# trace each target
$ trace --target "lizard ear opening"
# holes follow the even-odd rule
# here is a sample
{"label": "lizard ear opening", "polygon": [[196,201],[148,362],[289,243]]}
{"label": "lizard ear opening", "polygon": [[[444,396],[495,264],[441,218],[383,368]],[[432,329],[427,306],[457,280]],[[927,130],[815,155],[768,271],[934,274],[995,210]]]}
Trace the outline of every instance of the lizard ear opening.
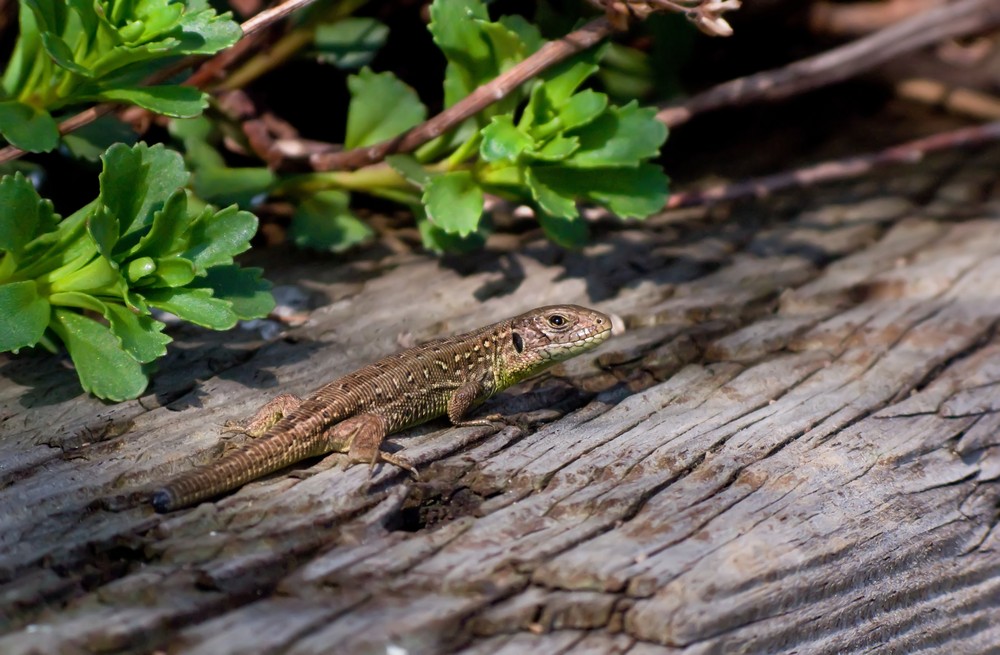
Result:
{"label": "lizard ear opening", "polygon": [[516,332],[513,332],[512,337],[513,345],[518,354],[522,353],[524,348],[524,343],[522,338],[520,334]]}

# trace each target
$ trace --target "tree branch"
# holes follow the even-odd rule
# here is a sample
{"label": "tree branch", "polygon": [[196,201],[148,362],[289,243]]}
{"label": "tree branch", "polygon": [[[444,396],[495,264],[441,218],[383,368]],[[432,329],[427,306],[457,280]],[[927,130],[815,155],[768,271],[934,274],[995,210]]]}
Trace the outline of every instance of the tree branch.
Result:
{"label": "tree branch", "polygon": [[889,60],[940,41],[979,32],[1000,26],[1000,3],[996,0],[959,0],[953,3],[924,12],[867,36],[830,50],[783,67],[736,79],[716,86],[677,104],[664,106],[656,117],[671,127],[685,123],[695,115],[724,107],[744,105],[763,100],[777,100],[843,80],[875,67]]}

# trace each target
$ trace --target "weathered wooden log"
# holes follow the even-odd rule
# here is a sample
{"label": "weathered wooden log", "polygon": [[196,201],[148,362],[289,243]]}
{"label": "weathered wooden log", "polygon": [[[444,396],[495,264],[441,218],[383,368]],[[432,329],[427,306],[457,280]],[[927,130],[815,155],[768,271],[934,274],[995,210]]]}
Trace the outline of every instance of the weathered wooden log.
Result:
{"label": "weathered wooden log", "polygon": [[[322,258],[288,264],[270,276],[307,290],[315,300],[306,324],[266,343],[252,331],[222,335],[182,328],[147,397],[111,406],[81,395],[71,372],[53,357],[29,355],[0,359],[0,648],[1,653],[500,653],[931,652],[974,653],[1000,648],[1000,557],[997,533],[1000,468],[1000,198],[996,182],[1000,150],[932,159],[921,167],[793,198],[781,197],[738,208],[726,218],[710,213],[667,214],[640,225],[601,224],[601,239],[581,253],[561,253],[530,232],[472,259],[363,254],[332,267]],[[301,393],[406,344],[475,327],[523,309],[552,302],[579,302],[618,314],[629,329],[600,349],[494,401],[514,422],[498,432],[436,423],[389,439],[422,471],[419,481],[386,464],[369,483],[366,467],[343,469],[337,454],[261,479],[222,499],[166,516],[155,515],[142,495],[160,480],[218,456],[226,442],[216,429],[280,392]]]}

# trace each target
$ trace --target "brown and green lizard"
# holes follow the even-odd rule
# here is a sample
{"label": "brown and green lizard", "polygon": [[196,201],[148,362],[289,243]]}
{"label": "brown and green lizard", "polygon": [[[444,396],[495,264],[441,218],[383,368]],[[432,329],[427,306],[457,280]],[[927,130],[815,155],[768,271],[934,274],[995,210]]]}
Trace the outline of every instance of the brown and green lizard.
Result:
{"label": "brown and green lizard", "polygon": [[276,397],[246,422],[226,425],[229,430],[260,437],[242,449],[178,477],[153,493],[151,503],[158,512],[167,512],[210,498],[301,460],[333,452],[346,452],[351,462],[390,462],[416,473],[410,465],[379,448],[387,435],[446,414],[454,425],[491,425],[498,415],[470,420],[465,418],[468,411],[496,393],[555,364],[598,346],[612,334],[611,318],[599,312],[574,305],[558,305],[538,308],[510,319],[457,336],[436,340],[392,355],[327,384],[303,400],[288,394]]}

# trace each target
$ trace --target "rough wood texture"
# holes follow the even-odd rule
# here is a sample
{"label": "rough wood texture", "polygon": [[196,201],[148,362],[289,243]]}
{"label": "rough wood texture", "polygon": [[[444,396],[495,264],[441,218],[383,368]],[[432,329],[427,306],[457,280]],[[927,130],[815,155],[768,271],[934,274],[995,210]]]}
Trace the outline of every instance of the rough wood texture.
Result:
{"label": "rough wood texture", "polygon": [[[332,268],[327,260],[301,261],[282,273],[317,299],[308,324],[268,344],[247,333],[219,335],[183,329],[149,396],[111,407],[80,395],[62,364],[45,357],[8,358],[0,363],[0,612],[2,653],[386,653],[390,644],[410,653],[619,653],[661,655],[731,652],[986,652],[1000,648],[1000,558],[997,529],[1000,492],[1000,256],[999,151],[956,154],[855,185],[765,201],[724,216],[677,212],[634,226],[605,225],[600,241],[582,254],[562,254],[530,234],[493,240],[488,256],[443,261],[375,252]],[[386,465],[366,490],[367,468],[340,469],[337,455],[268,477],[214,503],[159,518],[143,501],[142,492],[175,473],[218,456],[225,446],[216,428],[282,391],[301,393],[405,344],[472,328],[533,306],[572,301],[619,314],[629,332],[494,404],[519,420],[499,432],[434,424],[390,439],[422,470],[420,483]]]}

